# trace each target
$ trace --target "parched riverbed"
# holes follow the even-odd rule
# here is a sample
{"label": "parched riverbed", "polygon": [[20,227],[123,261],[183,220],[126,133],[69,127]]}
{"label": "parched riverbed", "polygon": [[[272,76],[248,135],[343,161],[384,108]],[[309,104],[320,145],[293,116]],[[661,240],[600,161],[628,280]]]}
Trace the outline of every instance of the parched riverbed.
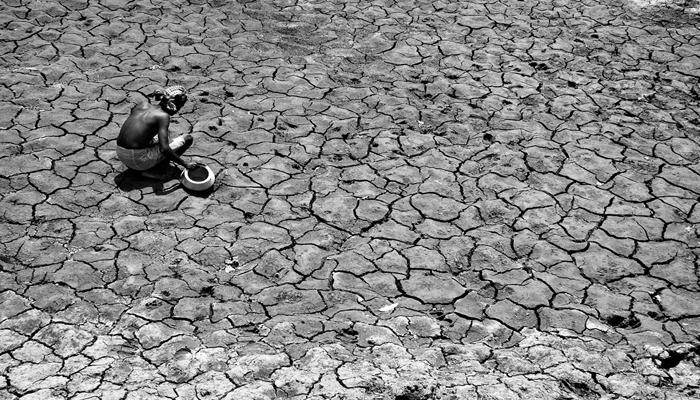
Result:
{"label": "parched riverbed", "polygon": [[[696,2],[604,1],[431,1],[98,0],[36,1],[4,0],[0,6],[0,294],[0,399],[381,399],[385,400],[518,399],[694,399],[700,396],[700,290],[698,275],[700,208],[700,21]],[[160,87],[174,84],[187,88],[190,100],[169,126],[173,134],[191,133],[195,140],[185,159],[205,163],[217,174],[213,192],[201,197],[182,190],[176,178],[163,183],[134,176],[115,158],[116,137],[132,106]]]}

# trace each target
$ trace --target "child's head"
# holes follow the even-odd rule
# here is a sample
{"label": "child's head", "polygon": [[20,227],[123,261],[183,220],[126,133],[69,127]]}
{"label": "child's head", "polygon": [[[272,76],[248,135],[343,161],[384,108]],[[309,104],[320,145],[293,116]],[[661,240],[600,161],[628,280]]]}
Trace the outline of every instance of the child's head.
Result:
{"label": "child's head", "polygon": [[157,90],[153,95],[155,100],[159,102],[164,111],[171,115],[175,114],[177,112],[183,107],[187,100],[187,96],[184,87],[180,86],[171,86],[161,90]]}

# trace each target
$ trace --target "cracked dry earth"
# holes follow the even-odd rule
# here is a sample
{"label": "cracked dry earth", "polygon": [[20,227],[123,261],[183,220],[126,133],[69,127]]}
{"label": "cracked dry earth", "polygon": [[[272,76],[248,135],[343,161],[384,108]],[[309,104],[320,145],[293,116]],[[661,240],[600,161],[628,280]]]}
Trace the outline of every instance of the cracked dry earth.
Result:
{"label": "cracked dry earth", "polygon": [[[700,396],[700,288],[698,283],[700,166],[700,17],[692,4],[597,1],[165,1],[67,0],[62,2],[5,0],[0,7],[0,175],[0,399],[556,399],[691,399]],[[115,157],[115,138],[133,103],[167,83],[187,86],[191,100],[170,127],[175,134],[194,133],[193,159],[208,163],[218,175],[215,191],[206,197],[189,195],[174,180],[160,184],[131,177]]]}

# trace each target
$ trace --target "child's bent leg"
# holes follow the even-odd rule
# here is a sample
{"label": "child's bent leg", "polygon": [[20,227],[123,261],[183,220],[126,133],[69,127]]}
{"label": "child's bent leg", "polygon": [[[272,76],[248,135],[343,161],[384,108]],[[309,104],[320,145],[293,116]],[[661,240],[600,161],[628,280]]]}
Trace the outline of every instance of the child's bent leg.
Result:
{"label": "child's bent leg", "polygon": [[193,143],[193,138],[190,134],[186,134],[177,137],[170,142],[170,146],[173,151],[179,156],[183,154],[186,150],[190,148]]}

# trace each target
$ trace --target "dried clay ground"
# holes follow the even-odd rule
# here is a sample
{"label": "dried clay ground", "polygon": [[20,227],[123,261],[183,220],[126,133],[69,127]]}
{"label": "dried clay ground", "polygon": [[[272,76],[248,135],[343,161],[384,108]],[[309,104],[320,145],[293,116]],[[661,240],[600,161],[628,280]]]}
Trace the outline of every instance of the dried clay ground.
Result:
{"label": "dried clay ground", "polygon": [[[59,1],[2,0],[0,14],[0,399],[266,399],[497,400],[696,399],[700,396],[700,291],[698,276],[700,205],[700,7],[697,2],[500,0],[472,1],[63,0]],[[192,133],[196,140],[186,160],[206,162],[218,175],[214,191],[198,195],[182,190],[177,179],[161,182],[135,177],[115,158],[115,139],[131,108],[158,87],[184,84],[191,99],[170,125],[172,134]]]}

